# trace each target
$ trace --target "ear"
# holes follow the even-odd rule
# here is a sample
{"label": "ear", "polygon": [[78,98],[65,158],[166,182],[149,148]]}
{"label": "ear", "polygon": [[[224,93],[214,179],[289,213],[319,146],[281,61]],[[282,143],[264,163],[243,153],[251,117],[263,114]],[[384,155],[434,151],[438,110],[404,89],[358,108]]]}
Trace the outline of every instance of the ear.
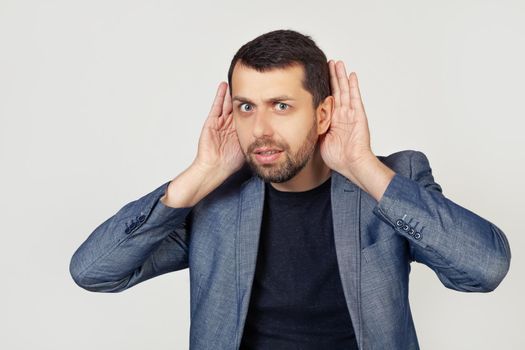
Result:
{"label": "ear", "polygon": [[332,114],[334,103],[334,97],[331,95],[329,95],[320,103],[316,110],[317,118],[317,131],[318,135],[326,133],[330,126],[331,122]]}

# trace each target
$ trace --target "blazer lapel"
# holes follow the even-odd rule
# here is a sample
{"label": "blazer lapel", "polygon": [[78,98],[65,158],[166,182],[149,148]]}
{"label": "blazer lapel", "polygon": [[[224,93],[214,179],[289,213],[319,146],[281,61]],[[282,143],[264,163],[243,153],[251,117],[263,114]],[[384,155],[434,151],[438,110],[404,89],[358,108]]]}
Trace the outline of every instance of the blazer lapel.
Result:
{"label": "blazer lapel", "polygon": [[237,259],[237,289],[238,325],[237,342],[240,341],[239,337],[247,315],[249,302],[256,265],[258,248],[263,213],[265,188],[263,180],[256,175],[242,184],[240,195],[239,212],[239,220],[237,236],[237,249],[236,253]]}
{"label": "blazer lapel", "polygon": [[362,325],[360,307],[360,263],[361,259],[360,234],[359,220],[360,216],[360,205],[361,189],[341,174],[332,170],[331,195],[332,213],[335,247],[342,286],[352,321],[353,326],[359,348],[363,349],[362,338]]}

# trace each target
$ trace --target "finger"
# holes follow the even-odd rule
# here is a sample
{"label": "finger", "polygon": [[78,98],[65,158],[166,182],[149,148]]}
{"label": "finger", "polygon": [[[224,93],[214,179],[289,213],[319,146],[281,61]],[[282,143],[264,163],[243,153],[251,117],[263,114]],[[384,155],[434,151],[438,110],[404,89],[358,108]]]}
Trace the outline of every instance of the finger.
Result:
{"label": "finger", "polygon": [[222,114],[220,118],[219,117],[220,123],[220,128],[229,129],[231,128],[233,116],[232,109],[232,105],[231,96],[229,91],[228,84],[226,84],[226,88],[224,100],[222,108]]}
{"label": "finger", "polygon": [[226,82],[225,96],[222,108],[222,116],[225,118],[227,118],[230,114],[232,110],[232,105],[231,96],[229,90],[228,85]]}
{"label": "finger", "polygon": [[334,98],[334,103],[335,107],[339,107],[340,105],[340,91],[335,69],[335,62],[332,60],[328,61],[330,76],[330,81],[332,93],[332,95]]}
{"label": "finger", "polygon": [[217,89],[216,95],[209,113],[209,118],[216,118],[220,116],[222,112],[222,108],[226,89],[227,83],[221,81]]}
{"label": "finger", "polygon": [[341,106],[350,108],[350,90],[349,83],[344,65],[343,61],[336,62],[336,67],[337,79],[339,84],[340,92],[340,96]]}
{"label": "finger", "polygon": [[362,110],[364,110],[364,106],[362,100],[357,78],[356,72],[352,72],[349,77],[350,89],[350,93],[351,105],[353,109]]}

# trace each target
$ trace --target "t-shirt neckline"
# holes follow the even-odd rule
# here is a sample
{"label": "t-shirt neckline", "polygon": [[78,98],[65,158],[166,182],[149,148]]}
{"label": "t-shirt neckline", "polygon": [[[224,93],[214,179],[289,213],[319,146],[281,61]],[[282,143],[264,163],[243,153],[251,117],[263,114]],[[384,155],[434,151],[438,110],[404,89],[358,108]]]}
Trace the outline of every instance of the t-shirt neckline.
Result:
{"label": "t-shirt neckline", "polygon": [[266,189],[273,195],[283,197],[300,197],[307,196],[319,193],[326,189],[330,185],[331,181],[331,176],[321,184],[316,187],[305,191],[282,191],[275,188],[268,182],[265,183]]}

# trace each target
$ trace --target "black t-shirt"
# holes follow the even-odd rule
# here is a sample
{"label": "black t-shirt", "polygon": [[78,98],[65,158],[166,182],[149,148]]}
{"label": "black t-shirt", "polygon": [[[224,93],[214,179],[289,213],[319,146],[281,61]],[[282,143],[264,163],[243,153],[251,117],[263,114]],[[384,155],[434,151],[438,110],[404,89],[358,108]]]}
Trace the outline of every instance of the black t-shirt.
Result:
{"label": "black t-shirt", "polygon": [[354,330],[341,285],[334,243],[330,192],[331,188],[331,177],[322,184],[308,191],[296,192],[285,192],[277,190],[270,183],[265,183],[265,200],[255,275],[252,288],[249,307],[240,348],[244,350],[314,349],[347,350],[357,349]]}

